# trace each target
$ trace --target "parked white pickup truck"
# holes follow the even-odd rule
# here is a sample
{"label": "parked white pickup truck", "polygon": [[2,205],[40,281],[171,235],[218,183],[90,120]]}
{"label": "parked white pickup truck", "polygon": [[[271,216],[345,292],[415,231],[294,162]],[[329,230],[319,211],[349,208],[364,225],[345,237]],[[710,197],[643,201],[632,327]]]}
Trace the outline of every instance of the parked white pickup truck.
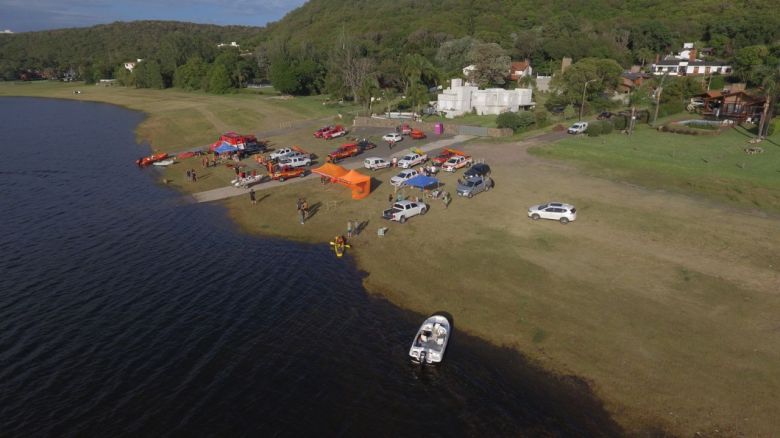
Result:
{"label": "parked white pickup truck", "polygon": [[275,159],[277,160],[285,157],[291,154],[294,151],[290,148],[282,148],[272,152],[270,155],[271,160]]}
{"label": "parked white pickup truck", "polygon": [[392,208],[388,209],[383,212],[383,218],[390,220],[397,221],[404,224],[408,218],[418,215],[424,215],[428,209],[427,205],[421,202],[405,201],[401,201],[394,203]]}
{"label": "parked white pickup truck", "polygon": [[465,167],[471,166],[473,162],[473,158],[469,156],[459,155],[455,155],[450,158],[442,165],[442,169],[449,172],[454,172],[458,169]]}
{"label": "parked white pickup truck", "polygon": [[397,166],[401,168],[407,169],[423,163],[428,160],[427,154],[410,153],[401,158],[397,163]]}

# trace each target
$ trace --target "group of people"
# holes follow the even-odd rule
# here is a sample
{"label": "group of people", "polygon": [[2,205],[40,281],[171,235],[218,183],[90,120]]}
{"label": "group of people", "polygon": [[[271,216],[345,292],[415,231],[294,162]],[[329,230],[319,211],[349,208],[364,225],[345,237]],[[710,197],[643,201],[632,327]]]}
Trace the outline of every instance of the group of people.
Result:
{"label": "group of people", "polygon": [[186,172],[187,179],[192,182],[197,182],[197,176],[195,170],[196,169],[188,169]]}

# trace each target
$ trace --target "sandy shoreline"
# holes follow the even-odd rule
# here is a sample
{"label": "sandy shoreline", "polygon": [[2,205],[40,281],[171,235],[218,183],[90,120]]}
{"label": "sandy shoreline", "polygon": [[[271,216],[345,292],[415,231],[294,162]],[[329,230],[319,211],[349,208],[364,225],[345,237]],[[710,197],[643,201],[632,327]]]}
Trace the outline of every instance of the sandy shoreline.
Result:
{"label": "sandy shoreline", "polygon": [[[546,161],[527,155],[527,148],[541,143],[533,141],[509,144],[472,142],[464,148],[493,166],[496,189],[469,199],[456,199],[448,209],[434,202],[430,212],[403,225],[382,221],[378,215],[388,202],[390,169],[372,174],[382,185],[365,201],[351,201],[347,190],[334,185],[321,186],[317,180],[277,188],[253,206],[242,196],[222,201],[232,218],[247,232],[314,243],[325,243],[335,234],[344,233],[348,218],[369,222],[366,231],[354,240],[355,250],[351,253],[366,276],[363,282],[370,293],[381,294],[395,304],[422,313],[446,308],[459,322],[459,329],[518,351],[540,366],[561,374],[581,376],[630,435],[662,429],[681,435],[722,433],[767,436],[780,426],[767,407],[779,402],[780,380],[772,363],[777,363],[780,340],[772,322],[780,306],[777,294],[780,239],[777,218],[742,212],[681,195],[648,190],[589,176],[566,164]],[[569,201],[578,206],[579,221],[565,226],[550,221],[530,222],[524,214],[530,204],[551,200]],[[317,210],[303,227],[296,222],[295,200],[302,196]],[[142,138],[164,125],[166,116],[147,112]],[[184,164],[169,174],[173,187],[189,192],[196,189],[181,181]],[[128,107],[134,110],[157,101],[140,91]],[[231,175],[225,169],[213,171],[202,184],[220,183]],[[306,129],[272,139],[279,143],[302,137]],[[444,186],[452,192],[457,175],[443,175]],[[391,228],[386,237],[375,235],[379,225]],[[331,148],[335,145],[311,143],[312,147]]]}

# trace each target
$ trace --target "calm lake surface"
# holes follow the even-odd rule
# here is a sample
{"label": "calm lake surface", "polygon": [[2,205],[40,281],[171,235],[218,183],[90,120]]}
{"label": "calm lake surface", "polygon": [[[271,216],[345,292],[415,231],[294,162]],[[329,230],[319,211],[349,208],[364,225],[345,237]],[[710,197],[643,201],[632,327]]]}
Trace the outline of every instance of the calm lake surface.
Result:
{"label": "calm lake surface", "polygon": [[361,284],[361,276],[349,259],[336,259],[326,245],[306,245],[240,234],[220,205],[196,205],[185,202],[179,194],[155,183],[161,178],[153,169],[138,170],[133,161],[150,149],[136,144],[133,131],[143,114],[104,104],[24,98],[0,98],[0,274],[0,436],[449,436],[614,436],[622,433],[583,384],[574,379],[555,378],[528,365],[517,353],[488,346],[456,330],[443,367],[422,370],[407,361],[408,346],[424,316],[414,314],[367,295]]}

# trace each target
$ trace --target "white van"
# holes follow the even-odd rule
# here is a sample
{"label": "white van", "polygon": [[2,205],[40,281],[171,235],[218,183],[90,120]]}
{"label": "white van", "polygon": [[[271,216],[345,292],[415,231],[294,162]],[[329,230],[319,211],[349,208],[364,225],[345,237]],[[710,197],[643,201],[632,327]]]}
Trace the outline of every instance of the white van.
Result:
{"label": "white van", "polygon": [[371,170],[375,170],[385,168],[392,166],[390,162],[383,158],[375,157],[370,157],[365,159],[363,164],[365,168]]}

